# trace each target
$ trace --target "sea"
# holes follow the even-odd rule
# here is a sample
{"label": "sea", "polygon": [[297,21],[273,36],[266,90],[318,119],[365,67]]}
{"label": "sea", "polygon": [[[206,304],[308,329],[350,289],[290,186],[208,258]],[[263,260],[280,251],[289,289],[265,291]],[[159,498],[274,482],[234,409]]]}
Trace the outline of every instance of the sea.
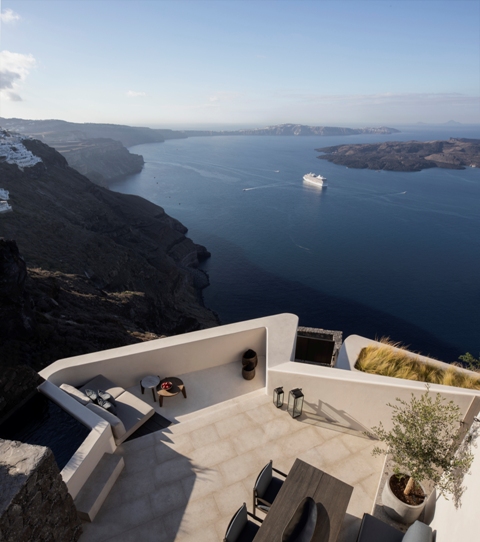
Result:
{"label": "sea", "polygon": [[[316,136],[228,136],[196,137],[130,147],[131,152],[143,155],[146,163],[141,173],[124,178],[110,187],[119,192],[139,195],[159,205],[185,225],[192,241],[206,246],[212,255],[202,266],[211,283],[203,292],[204,304],[217,313],[223,324],[285,312],[297,314],[300,325],[342,331],[344,338],[355,333],[372,339],[386,337],[415,351],[449,362],[468,351],[478,357],[480,350],[480,168],[453,170],[435,168],[416,172],[391,172],[349,168],[318,159],[317,148],[348,143],[447,139],[451,137],[480,138],[480,126],[405,126],[397,134],[326,137]],[[310,171],[328,178],[328,187],[323,189],[303,183],[302,177]]]}

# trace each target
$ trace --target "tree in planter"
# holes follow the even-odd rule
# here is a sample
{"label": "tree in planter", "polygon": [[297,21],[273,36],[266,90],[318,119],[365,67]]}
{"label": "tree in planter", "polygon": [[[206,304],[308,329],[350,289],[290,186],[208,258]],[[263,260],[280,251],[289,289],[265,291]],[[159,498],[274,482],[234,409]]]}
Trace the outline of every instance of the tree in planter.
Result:
{"label": "tree in planter", "polygon": [[418,399],[412,394],[410,402],[397,398],[397,405],[388,404],[393,410],[392,420],[393,426],[390,431],[386,431],[381,423],[372,429],[373,434],[388,446],[387,450],[377,447],[372,451],[373,455],[390,454],[395,464],[394,471],[397,476],[404,474],[410,476],[403,493],[407,496],[412,493],[417,482],[428,480],[432,481],[443,496],[450,494],[456,495],[459,486],[458,482],[468,471],[473,461],[473,455],[469,448],[463,449],[461,454],[456,453],[460,443],[460,425],[461,419],[460,408],[452,401],[447,401],[437,394],[435,400],[431,396],[427,385],[427,392]]}

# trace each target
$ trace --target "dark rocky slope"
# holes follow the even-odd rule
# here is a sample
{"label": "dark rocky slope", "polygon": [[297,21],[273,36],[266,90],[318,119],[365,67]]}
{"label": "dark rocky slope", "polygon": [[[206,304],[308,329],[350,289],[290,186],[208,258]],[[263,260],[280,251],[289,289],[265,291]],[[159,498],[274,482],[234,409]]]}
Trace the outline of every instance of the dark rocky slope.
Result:
{"label": "dark rocky slope", "polygon": [[69,166],[59,153],[39,141],[24,140],[25,146],[44,161],[22,171],[14,164],[0,163],[1,188],[9,190],[13,212],[0,214],[0,238],[14,239],[17,243],[2,243],[0,249],[0,319],[1,365],[24,363],[40,368],[62,357],[123,345],[166,335],[180,333],[218,324],[215,315],[201,304],[199,289],[208,283],[206,276],[196,269],[199,261],[209,255],[205,248],[195,244],[185,236],[186,228],[155,205],[139,197],[119,194],[95,185]]}
{"label": "dark rocky slope", "polygon": [[110,139],[102,138],[98,139],[88,139],[72,143],[56,143],[52,146],[65,157],[69,165],[84,175],[93,182],[101,186],[108,187],[110,183],[126,175],[134,174],[141,171],[144,164],[143,156],[131,153],[123,146],[121,142]]}
{"label": "dark rocky slope", "polygon": [[315,149],[320,152],[327,153],[317,157],[341,165],[353,168],[394,171],[418,171],[429,168],[438,167],[452,169],[464,169],[469,166],[480,167],[480,140],[474,139],[460,139],[452,138],[447,141],[436,141],[422,142],[418,141],[398,142],[389,142],[377,144],[342,145]]}

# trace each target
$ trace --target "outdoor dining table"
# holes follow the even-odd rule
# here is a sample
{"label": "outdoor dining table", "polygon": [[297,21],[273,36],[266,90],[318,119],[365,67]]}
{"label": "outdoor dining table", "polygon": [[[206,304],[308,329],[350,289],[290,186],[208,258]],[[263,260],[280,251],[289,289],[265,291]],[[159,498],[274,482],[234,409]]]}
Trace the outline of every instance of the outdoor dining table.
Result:
{"label": "outdoor dining table", "polygon": [[297,458],[255,537],[253,542],[282,542],[282,535],[298,507],[305,497],[311,497],[317,505],[317,524],[311,542],[333,542],[337,540],[352,492],[353,487],[321,470]]}

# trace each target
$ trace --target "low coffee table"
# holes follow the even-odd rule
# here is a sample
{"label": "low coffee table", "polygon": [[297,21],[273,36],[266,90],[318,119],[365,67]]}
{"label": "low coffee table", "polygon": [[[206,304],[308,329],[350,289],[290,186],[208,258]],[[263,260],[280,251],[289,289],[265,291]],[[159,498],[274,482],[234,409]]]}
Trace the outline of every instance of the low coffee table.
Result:
{"label": "low coffee table", "polygon": [[154,402],[156,402],[155,389],[159,384],[161,379],[157,376],[145,376],[141,381],[141,386],[142,394],[144,393],[144,389],[147,388],[152,389],[152,393]]}
{"label": "low coffee table", "polygon": [[[181,379],[177,377],[168,377],[161,380],[157,390],[157,393],[159,397],[159,401],[160,407],[163,406],[163,397],[171,397],[176,395],[181,391],[185,399],[187,398],[185,385]],[[165,382],[171,382],[172,386],[169,390],[162,389],[161,385]]]}

